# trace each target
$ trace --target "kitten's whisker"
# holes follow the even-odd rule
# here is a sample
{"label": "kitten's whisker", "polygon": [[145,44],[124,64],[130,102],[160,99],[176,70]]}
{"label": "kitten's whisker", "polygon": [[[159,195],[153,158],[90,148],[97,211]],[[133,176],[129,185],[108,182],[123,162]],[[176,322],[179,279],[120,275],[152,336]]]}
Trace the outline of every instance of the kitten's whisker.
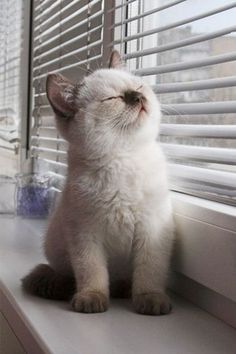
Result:
{"label": "kitten's whisker", "polygon": [[[78,62],[79,69],[80,69],[86,73],[87,75],[88,73],[88,69],[83,68],[82,66],[86,66],[88,64],[86,63],[79,64]],[[81,59],[78,55],[73,53],[72,56],[76,58],[80,63]],[[65,54],[69,54],[70,52],[67,50],[61,47],[61,49]]]}
{"label": "kitten's whisker", "polygon": [[[101,65],[99,65],[98,58],[95,59],[96,69],[100,69]],[[97,55],[94,48],[92,47],[91,46],[90,50],[93,51],[94,56],[96,57]]]}
{"label": "kitten's whisker", "polygon": [[167,116],[170,116],[169,112],[170,113],[172,110],[173,114],[171,115],[174,115],[181,119],[184,119],[184,115],[179,112],[179,111],[172,107],[171,109],[170,106],[168,110],[161,109],[162,113],[166,113]]}
{"label": "kitten's whisker", "polygon": [[170,107],[166,110],[162,108],[161,107],[161,111],[167,114],[171,111],[175,113],[179,116],[181,116],[181,113],[179,111],[172,107]]}

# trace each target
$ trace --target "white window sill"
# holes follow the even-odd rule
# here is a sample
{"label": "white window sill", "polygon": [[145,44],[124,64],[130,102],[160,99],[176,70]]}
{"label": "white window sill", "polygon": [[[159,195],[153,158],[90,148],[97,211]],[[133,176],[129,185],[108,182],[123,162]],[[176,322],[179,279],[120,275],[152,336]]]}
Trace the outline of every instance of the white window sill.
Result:
{"label": "white window sill", "polygon": [[[236,327],[236,266],[235,262],[236,252],[236,208],[231,206],[218,203],[182,194],[172,192],[172,200],[174,209],[177,233],[175,252],[173,259],[173,268],[176,273],[171,287],[180,294],[210,312],[232,325]],[[194,295],[192,290],[194,287],[195,290]]]}
{"label": "white window sill", "polygon": [[79,354],[118,354],[122,353],[129,354],[157,353],[168,354],[183,353],[200,354],[220,354],[224,352],[228,354],[234,353],[236,333],[234,329],[198,308],[179,298],[174,298],[174,306],[173,313],[167,316],[155,317],[138,315],[133,313],[129,301],[112,301],[109,311],[103,314],[88,315],[71,312],[67,303],[49,301],[30,296],[24,293],[20,286],[20,278],[25,274],[37,263],[43,261],[43,257],[41,253],[41,236],[45,227],[45,222],[5,218],[0,218],[1,236],[0,240],[1,310],[26,352],[32,353]]}

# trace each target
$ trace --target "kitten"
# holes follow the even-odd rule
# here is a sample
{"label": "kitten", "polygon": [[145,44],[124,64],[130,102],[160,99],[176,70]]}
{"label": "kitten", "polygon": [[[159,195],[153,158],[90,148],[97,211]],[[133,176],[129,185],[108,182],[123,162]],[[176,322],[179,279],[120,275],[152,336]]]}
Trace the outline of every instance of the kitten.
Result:
{"label": "kitten", "polygon": [[55,113],[58,128],[63,137],[69,142],[68,159],[68,175],[60,203],[50,221],[45,241],[45,252],[49,265],[43,264],[38,266],[27,276],[23,279],[23,287],[31,293],[47,298],[66,299],[73,296],[71,304],[74,311],[90,313],[107,311],[110,295],[126,295],[131,292],[134,309],[139,313],[153,315],[170,313],[171,305],[165,290],[174,234],[171,206],[167,183],[165,158],[156,140],[160,117],[160,108],[156,97],[151,88],[140,79],[121,69],[121,58],[117,51],[113,51],[110,60],[109,69],[100,69],[86,77],[79,84],[74,85],[59,74],[49,74],[47,80],[47,97]]}

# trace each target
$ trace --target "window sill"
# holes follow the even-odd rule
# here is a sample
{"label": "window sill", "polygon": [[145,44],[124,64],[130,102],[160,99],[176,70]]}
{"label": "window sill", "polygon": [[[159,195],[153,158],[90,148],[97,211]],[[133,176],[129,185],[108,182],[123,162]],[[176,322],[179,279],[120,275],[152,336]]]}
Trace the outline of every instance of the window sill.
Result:
{"label": "window sill", "polygon": [[41,353],[68,353],[72,354],[79,353],[88,354],[92,353],[115,354],[125,353],[130,354],[142,354],[148,350],[150,354],[158,352],[165,354],[178,353],[209,354],[234,353],[234,347],[236,332],[232,328],[198,308],[179,298],[174,298],[174,307],[172,315],[159,317],[143,316],[133,313],[129,301],[112,301],[109,311],[103,314],[84,315],[70,311],[67,303],[61,302],[49,301],[29,296],[22,291],[19,279],[25,274],[37,263],[44,260],[40,252],[41,242],[41,236],[45,227],[45,222],[5,218],[0,218],[0,224],[2,232],[0,241],[1,303],[1,311],[23,346],[26,352],[37,354]]}
{"label": "window sill", "polygon": [[[173,256],[174,281],[172,281],[172,288],[183,296],[190,299],[200,306],[234,326],[236,326],[236,269],[235,265],[236,245],[236,230],[235,226],[236,212],[236,208],[231,206],[209,201],[194,197],[173,192],[172,196],[177,232],[177,237],[174,258]],[[195,288],[195,294],[194,299],[190,289]]]}

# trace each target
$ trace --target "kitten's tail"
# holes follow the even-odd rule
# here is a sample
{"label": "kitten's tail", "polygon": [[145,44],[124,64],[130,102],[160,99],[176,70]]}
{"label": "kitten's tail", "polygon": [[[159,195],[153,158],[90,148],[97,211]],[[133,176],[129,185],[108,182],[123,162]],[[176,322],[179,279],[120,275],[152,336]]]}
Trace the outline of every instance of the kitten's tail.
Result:
{"label": "kitten's tail", "polygon": [[55,272],[49,265],[45,264],[40,264],[34,268],[29,274],[22,279],[22,285],[25,290],[29,293],[37,296],[49,299],[60,300],[66,300],[70,299],[73,295],[75,291],[75,280],[71,277],[65,277]]}

